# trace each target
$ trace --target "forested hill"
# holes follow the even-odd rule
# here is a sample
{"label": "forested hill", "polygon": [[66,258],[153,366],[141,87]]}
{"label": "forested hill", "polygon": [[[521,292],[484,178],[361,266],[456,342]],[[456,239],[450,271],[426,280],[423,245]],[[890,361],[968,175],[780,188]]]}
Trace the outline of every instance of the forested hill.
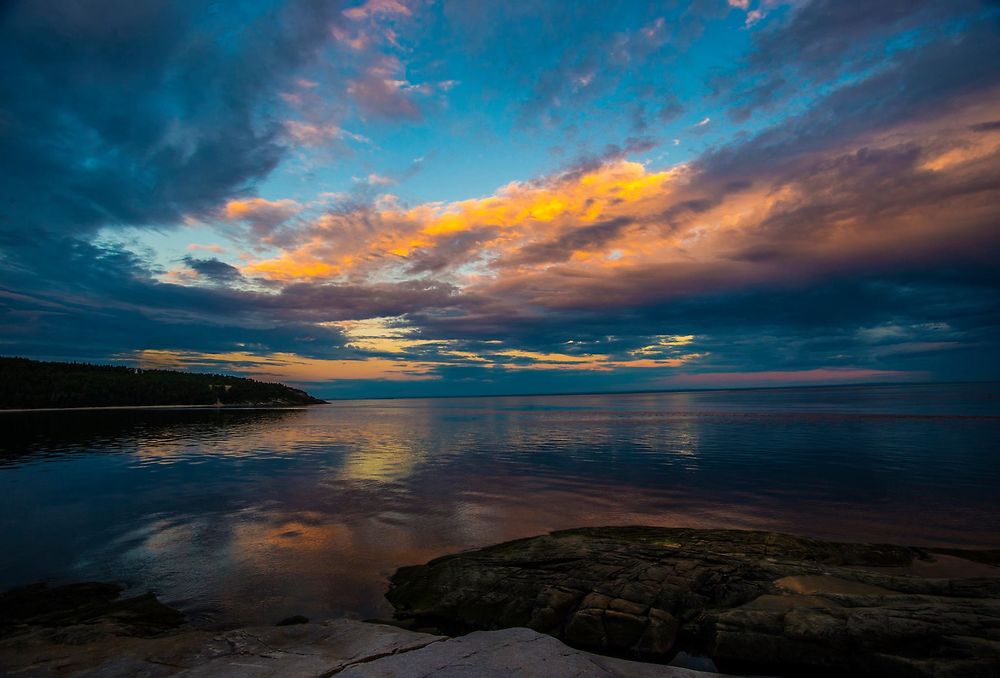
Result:
{"label": "forested hill", "polygon": [[275,406],[307,405],[323,402],[298,389],[279,384],[232,376],[74,363],[44,362],[25,359],[0,357],[0,409],[117,406],[182,405],[252,405]]}

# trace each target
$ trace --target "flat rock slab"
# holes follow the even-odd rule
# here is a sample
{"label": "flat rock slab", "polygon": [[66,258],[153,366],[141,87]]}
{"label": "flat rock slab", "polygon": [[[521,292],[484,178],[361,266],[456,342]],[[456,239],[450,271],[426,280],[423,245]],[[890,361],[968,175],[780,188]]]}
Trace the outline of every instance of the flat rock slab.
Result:
{"label": "flat rock slab", "polygon": [[179,632],[156,638],[107,637],[80,644],[63,644],[22,639],[19,646],[7,641],[0,647],[0,674],[30,677],[69,676],[88,678],[164,677],[169,676],[233,678],[253,677],[284,678],[341,676],[414,678],[425,676],[467,677],[516,676],[547,678],[575,676],[659,678],[701,678],[718,675],[667,666],[644,664],[590,654],[570,648],[551,637],[526,629],[480,632],[453,639],[382,625],[343,619],[320,623],[278,627],[254,627],[217,634],[203,631]]}
{"label": "flat rock slab", "polygon": [[841,544],[766,532],[629,527],[568,530],[440,558],[423,565],[399,569],[387,596],[401,619],[451,632],[528,626],[578,647],[664,661],[680,650],[711,656],[722,669],[784,675],[933,676],[1000,676],[1000,570],[994,565],[996,552],[949,552],[944,556],[927,549],[875,544]]}
{"label": "flat rock slab", "polygon": [[721,675],[655,664],[647,664],[592,654],[570,648],[552,637],[524,628],[479,632],[429,645],[413,651],[397,654],[366,663],[356,663],[339,674],[345,678],[413,678],[419,676],[434,676],[439,678],[494,677],[521,676],[527,678],[557,678],[573,676],[584,676],[626,678],[704,678]]}

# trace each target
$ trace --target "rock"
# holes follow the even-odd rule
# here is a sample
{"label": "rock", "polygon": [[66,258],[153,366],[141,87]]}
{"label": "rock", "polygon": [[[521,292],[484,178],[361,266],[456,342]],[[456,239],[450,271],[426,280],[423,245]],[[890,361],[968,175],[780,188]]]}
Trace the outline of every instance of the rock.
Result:
{"label": "rock", "polygon": [[34,647],[34,652],[10,653],[0,643],[0,673],[36,678],[69,675],[81,678],[107,678],[184,676],[191,678],[242,678],[246,676],[284,678],[331,676],[415,678],[425,676],[463,677],[516,676],[551,678],[555,676],[578,676],[656,678],[705,678],[716,675],[681,668],[643,664],[585,653],[568,647],[552,638],[527,629],[480,632],[453,639],[364,622],[343,619],[319,623],[241,629],[218,634],[201,631],[188,631],[155,638],[107,638],[82,645],[69,646],[48,644]]}
{"label": "rock", "polygon": [[504,678],[511,676],[530,678],[553,678],[565,676],[579,676],[635,678],[704,678],[717,675],[684,668],[642,663],[591,654],[570,648],[551,637],[525,628],[487,632],[476,632],[404,653],[400,653],[368,663],[356,663],[337,675],[346,678],[407,678],[419,676],[433,676],[439,678]]}
{"label": "rock", "polygon": [[89,638],[104,635],[117,635],[146,637],[161,634],[181,626],[185,620],[181,613],[159,602],[152,593],[125,599],[118,599],[124,587],[112,583],[86,582],[52,587],[42,583],[16,588],[0,594],[0,639],[30,633],[69,637]]}
{"label": "rock", "polygon": [[676,654],[669,664],[671,666],[693,669],[712,673],[717,672],[717,668],[712,660],[707,657],[691,655],[682,651]]}
{"label": "rock", "polygon": [[398,617],[452,632],[526,626],[583,648],[667,662],[679,650],[710,657],[724,670],[807,675],[935,676],[939,675],[1000,676],[1000,568],[993,566],[995,552],[947,552],[890,545],[844,544],[764,532],[627,527],[568,530],[436,559],[422,566],[400,568],[387,595]]}
{"label": "rock", "polygon": [[[186,676],[191,678],[345,676],[530,676],[545,678],[561,675],[654,678],[694,678],[711,675],[681,668],[648,665],[593,655],[569,648],[553,638],[525,629],[482,632],[455,639],[385,625],[342,619],[310,624],[303,616],[290,617],[277,626],[244,628],[223,632],[183,629],[181,614],[156,600],[152,594],[120,600],[121,587],[112,584],[86,583],[50,588],[42,584],[13,590],[0,596],[0,674],[40,678],[71,675],[81,678],[106,678]],[[638,611],[619,604],[622,615]]]}
{"label": "rock", "polygon": [[308,618],[302,615],[295,615],[283,619],[275,624],[278,626],[287,626],[301,624],[305,624],[309,622]]}

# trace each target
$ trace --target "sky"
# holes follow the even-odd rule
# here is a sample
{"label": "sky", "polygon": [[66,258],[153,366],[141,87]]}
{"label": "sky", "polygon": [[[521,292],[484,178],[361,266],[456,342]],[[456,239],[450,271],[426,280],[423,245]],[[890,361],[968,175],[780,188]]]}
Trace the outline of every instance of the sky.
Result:
{"label": "sky", "polygon": [[489,2],[478,0],[146,0],[12,0],[0,6],[0,355],[228,373],[293,383],[326,398],[613,391],[1000,379],[1000,5],[977,1],[697,0],[690,2]]}

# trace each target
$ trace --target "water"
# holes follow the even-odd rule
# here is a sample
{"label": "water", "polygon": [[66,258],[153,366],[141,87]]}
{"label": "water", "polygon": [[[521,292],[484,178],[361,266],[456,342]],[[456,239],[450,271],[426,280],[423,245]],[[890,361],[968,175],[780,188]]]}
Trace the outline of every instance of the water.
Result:
{"label": "water", "polygon": [[151,589],[202,624],[271,623],[288,615],[373,617],[391,614],[382,596],[394,568],[458,550],[573,526],[623,524],[771,529],[838,539],[996,548],[1000,545],[1000,384],[887,386],[582,396],[354,401],[289,411],[146,410],[0,414],[0,588],[36,581],[115,580],[140,591]]}

